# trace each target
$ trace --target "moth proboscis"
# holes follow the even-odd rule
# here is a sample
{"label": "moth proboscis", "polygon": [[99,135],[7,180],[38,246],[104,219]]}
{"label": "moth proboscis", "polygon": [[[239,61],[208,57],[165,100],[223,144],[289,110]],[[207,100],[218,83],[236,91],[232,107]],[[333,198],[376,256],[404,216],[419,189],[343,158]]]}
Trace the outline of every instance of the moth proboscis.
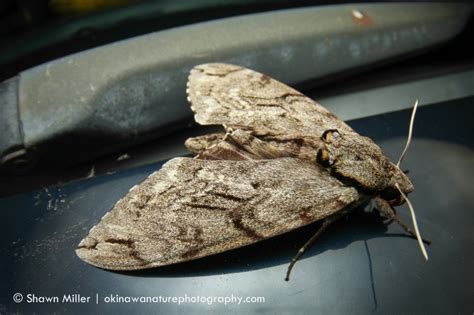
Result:
{"label": "moth proboscis", "polygon": [[79,244],[76,253],[85,262],[101,268],[113,270],[135,270],[157,267],[192,260],[243,246],[287,232],[319,220],[323,221],[321,228],[299,251],[288,268],[286,280],[295,262],[308,246],[333,222],[361,204],[373,200],[381,214],[398,222],[410,234],[416,236],[424,250],[416,225],[416,235],[400,221],[393,207],[401,204],[414,188],[407,176],[394,164],[387,159],[380,148],[369,138],[360,135],[322,106],[295,90],[265,75],[239,66],[215,63],[199,65],[191,70],[187,87],[187,95],[197,122],[202,125],[222,125],[225,132],[187,139],[185,145],[196,155],[193,159],[180,157],[172,159],[121,198]]}

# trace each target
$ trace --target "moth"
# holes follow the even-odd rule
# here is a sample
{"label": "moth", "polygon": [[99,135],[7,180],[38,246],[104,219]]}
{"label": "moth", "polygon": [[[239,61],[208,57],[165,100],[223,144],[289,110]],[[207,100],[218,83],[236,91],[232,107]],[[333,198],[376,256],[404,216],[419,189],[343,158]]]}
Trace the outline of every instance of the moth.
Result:
{"label": "moth", "polygon": [[[236,65],[213,63],[196,66],[191,70],[187,86],[187,95],[197,123],[204,125],[222,125],[225,132],[190,138],[184,144],[195,154],[194,158],[178,157],[172,159],[121,198],[80,243],[76,251],[79,258],[92,265],[108,270],[134,270],[158,267],[196,259],[248,245],[298,228],[320,220],[322,224],[318,231],[299,251],[288,268],[286,280],[295,262],[329,225],[358,206],[372,200],[381,214],[400,223],[408,233],[415,235],[408,227],[399,220],[393,207],[401,204],[414,188],[407,175],[387,159],[380,148],[369,138],[360,135],[322,106],[294,89],[263,74]],[[415,233],[421,246],[419,234]]]}

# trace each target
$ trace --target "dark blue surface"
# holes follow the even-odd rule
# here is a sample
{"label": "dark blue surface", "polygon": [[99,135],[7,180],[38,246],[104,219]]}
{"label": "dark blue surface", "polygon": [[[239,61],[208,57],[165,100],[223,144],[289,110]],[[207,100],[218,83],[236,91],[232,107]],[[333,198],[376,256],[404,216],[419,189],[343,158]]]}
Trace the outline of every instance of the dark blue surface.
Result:
{"label": "dark blue surface", "polygon": [[[336,223],[303,257],[296,265],[290,282],[283,281],[288,263],[299,247],[314,233],[317,223],[290,233],[240,249],[187,263],[152,270],[122,273],[101,270],[86,264],[76,257],[74,249],[87,232],[130,187],[139,182],[162,164],[154,164],[111,175],[101,176],[0,199],[0,313],[102,312],[111,313],[144,312],[175,313],[242,312],[315,313],[456,313],[471,314],[474,308],[473,234],[474,210],[472,182],[474,166],[473,141],[472,98],[419,108],[412,145],[401,168],[408,169],[416,190],[410,196],[416,210],[422,235],[434,243],[429,249],[430,261],[424,262],[415,240],[407,237],[396,224],[385,222],[374,213],[356,212]],[[396,160],[405,143],[410,111],[402,111],[351,121],[351,127],[377,141],[392,160]],[[200,303],[111,303],[110,295],[126,297],[192,297],[210,298],[259,296],[266,298],[264,303],[227,304],[206,300]],[[92,297],[89,303],[30,303],[26,301],[28,293],[43,297],[58,297],[60,301],[66,293]],[[405,207],[399,207],[400,216],[408,223],[410,218]],[[13,303],[12,296],[19,292],[25,297],[21,303]]]}

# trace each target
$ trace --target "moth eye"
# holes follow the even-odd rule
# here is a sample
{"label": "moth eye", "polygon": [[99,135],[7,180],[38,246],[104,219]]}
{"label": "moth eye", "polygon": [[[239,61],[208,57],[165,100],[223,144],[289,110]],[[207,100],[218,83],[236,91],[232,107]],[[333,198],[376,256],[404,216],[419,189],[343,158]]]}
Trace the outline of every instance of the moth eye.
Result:
{"label": "moth eye", "polygon": [[319,149],[317,153],[317,162],[322,165],[326,167],[328,167],[331,165],[330,161],[329,152],[325,149]]}
{"label": "moth eye", "polygon": [[335,139],[336,138],[340,136],[340,133],[335,129],[325,130],[324,132],[321,137],[321,138],[324,142],[329,143]]}

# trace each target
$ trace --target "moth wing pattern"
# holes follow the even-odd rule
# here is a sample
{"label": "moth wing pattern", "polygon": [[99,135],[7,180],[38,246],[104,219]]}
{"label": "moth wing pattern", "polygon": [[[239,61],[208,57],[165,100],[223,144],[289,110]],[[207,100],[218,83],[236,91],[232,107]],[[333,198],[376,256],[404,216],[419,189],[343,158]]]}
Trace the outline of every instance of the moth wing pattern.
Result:
{"label": "moth wing pattern", "polygon": [[286,232],[326,217],[342,209],[355,207],[365,199],[355,188],[345,186],[321,167],[307,161],[295,158],[281,158],[261,160],[232,161],[224,160],[204,160],[188,158],[174,158],[140,184],[134,187],[121,199],[112,208],[79,244],[76,253],[82,260],[101,268],[113,270],[131,270],[144,269],[186,261],[218,253],[249,244]]}
{"label": "moth wing pattern", "polygon": [[350,127],[322,106],[294,89],[268,76],[243,67],[233,65],[217,63],[211,63],[195,66],[191,71],[188,81],[187,91],[188,99],[195,114],[195,120],[201,125],[223,125],[230,128],[248,130],[257,135],[281,135],[297,137],[320,136],[325,130],[336,129],[344,133],[355,133]]}

